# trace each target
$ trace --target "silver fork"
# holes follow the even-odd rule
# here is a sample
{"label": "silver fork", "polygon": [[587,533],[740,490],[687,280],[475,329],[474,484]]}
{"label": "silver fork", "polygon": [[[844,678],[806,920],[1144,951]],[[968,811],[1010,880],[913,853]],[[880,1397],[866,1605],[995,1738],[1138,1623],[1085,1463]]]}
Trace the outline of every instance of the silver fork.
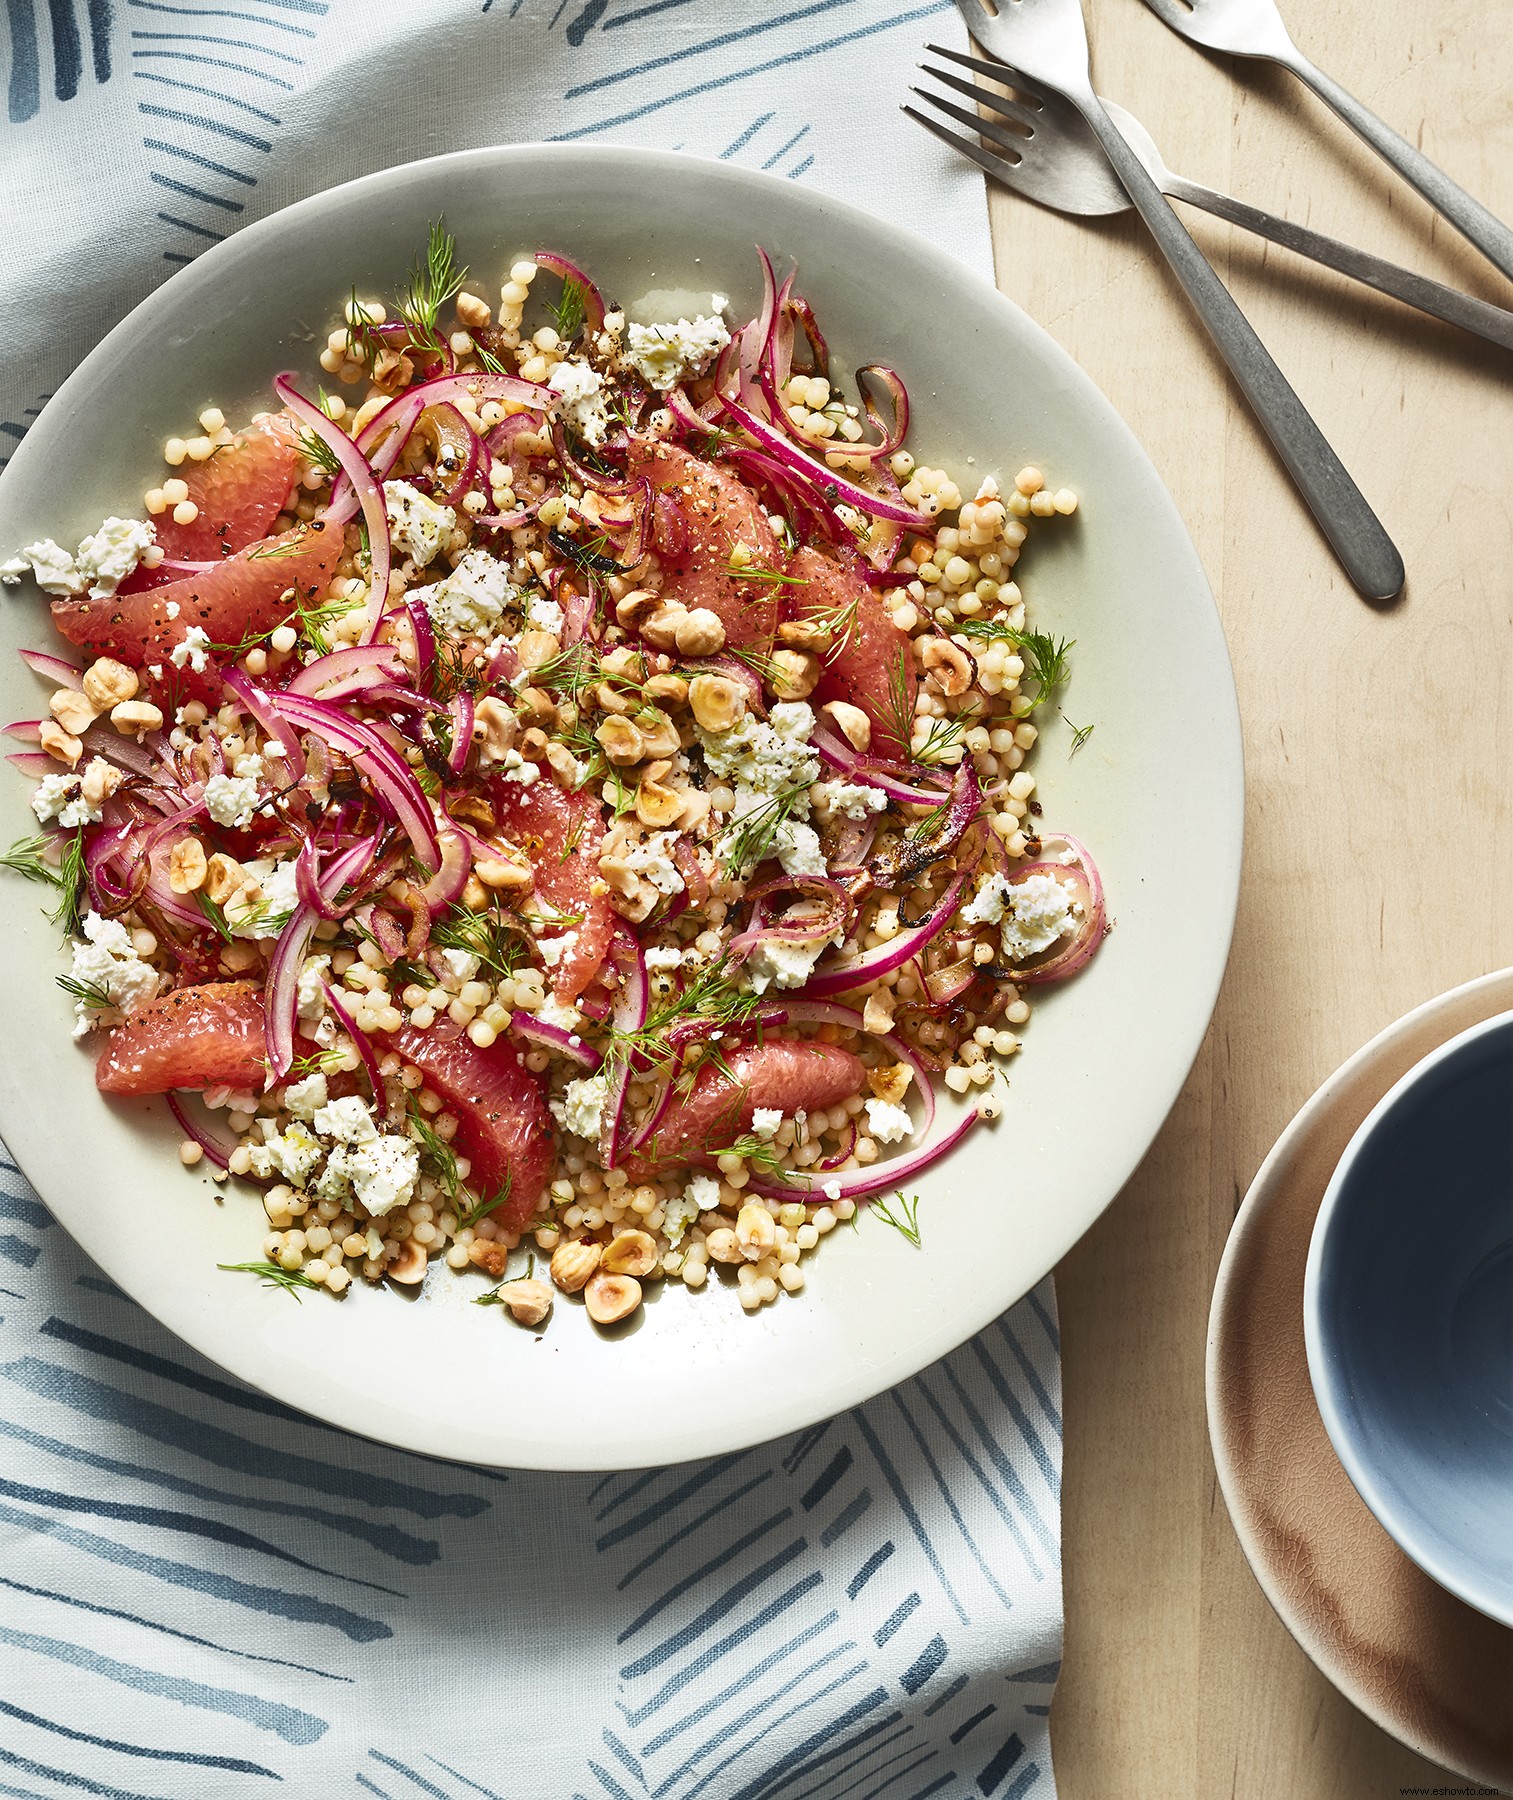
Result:
{"label": "silver fork", "polygon": [[[1051,209],[1082,216],[1102,216],[1130,210],[1132,202],[1078,110],[1015,70],[930,43],[927,51],[1016,91],[1015,100],[925,64],[920,67],[935,80],[1012,122],[1009,130],[917,86],[912,91],[931,106],[1003,148],[1006,156],[986,152],[906,105],[903,110],[1011,189]],[[1106,100],[1102,104],[1162,192],[1226,220],[1505,349],[1513,349],[1513,312],[1471,297],[1376,256],[1180,176],[1167,167],[1145,127],[1127,111]]]}
{"label": "silver fork", "polygon": [[1086,34],[1079,0],[1002,0],[996,14],[981,0],[955,0],[973,36],[994,55],[1065,98],[1083,115],[1235,378],[1352,583],[1367,598],[1389,601],[1401,591],[1405,571],[1397,550],[1344,467],[1234,301],[1097,98],[1091,85]]}
{"label": "silver fork", "polygon": [[1513,277],[1513,231],[1430,160],[1314,64],[1294,44],[1273,0],[1145,0],[1145,4],[1176,33],[1203,47],[1243,57],[1275,62],[1297,76],[1372,148],[1507,276]]}

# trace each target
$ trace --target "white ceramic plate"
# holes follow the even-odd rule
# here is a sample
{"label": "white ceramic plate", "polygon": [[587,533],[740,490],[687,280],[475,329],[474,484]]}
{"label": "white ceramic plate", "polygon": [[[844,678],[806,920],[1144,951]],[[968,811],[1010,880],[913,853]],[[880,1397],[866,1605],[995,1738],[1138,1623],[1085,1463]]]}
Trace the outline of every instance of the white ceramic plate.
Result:
{"label": "white ceramic plate", "polygon": [[[160,443],[213,401],[233,420],[268,402],[271,375],[290,365],[315,373],[315,353],[349,291],[394,292],[434,218],[445,215],[466,262],[493,281],[522,249],[560,247],[623,302],[659,287],[718,288],[745,317],[759,295],[754,243],[796,262],[842,370],[877,359],[901,370],[915,406],[910,445],[962,479],[1035,462],[1082,497],[1080,513],[1035,535],[1020,568],[1035,621],[1077,640],[1066,709],[1094,733],[1074,758],[1066,725],[1051,718],[1034,762],[1046,828],[1065,827],[1089,842],[1104,874],[1115,928],[1089,972],[1042,999],[1011,1072],[1004,1117],[919,1182],[922,1250],[874,1220],[832,1238],[814,1261],[805,1294],[744,1317],[730,1290],[654,1292],[633,1330],[604,1338],[568,1303],[540,1338],[468,1303],[481,1282],[435,1270],[417,1302],[387,1290],[298,1303],[214,1265],[256,1257],[264,1226],[255,1195],[182,1173],[163,1103],[107,1104],[94,1089],[90,1057],[71,1043],[58,946],[28,883],[0,880],[0,915],[10,947],[0,1133],[57,1217],[125,1290],[208,1357],[272,1395],[356,1432],[427,1454],[501,1466],[599,1470],[663,1463],[742,1448],[838,1412],[930,1365],[1019,1299],[1091,1225],[1143,1156],[1187,1075],[1216,999],[1236,909],[1243,813],[1241,750],[1233,681],[1215,607],[1191,542],[1151,463],[1104,398],[1043,331],[988,286],[925,242],[804,187],[713,162],[630,148],[527,146],[452,155],[379,174],[309,199],[213,248],[138,308],[63,384],[0,477],[0,551],[47,533],[70,545],[109,512],[138,513],[141,491],[161,478]],[[0,688],[8,717],[35,715],[40,688],[11,650],[50,643],[46,615],[29,586],[0,606]],[[0,828],[13,838],[31,827],[27,782],[8,776],[0,788]]]}

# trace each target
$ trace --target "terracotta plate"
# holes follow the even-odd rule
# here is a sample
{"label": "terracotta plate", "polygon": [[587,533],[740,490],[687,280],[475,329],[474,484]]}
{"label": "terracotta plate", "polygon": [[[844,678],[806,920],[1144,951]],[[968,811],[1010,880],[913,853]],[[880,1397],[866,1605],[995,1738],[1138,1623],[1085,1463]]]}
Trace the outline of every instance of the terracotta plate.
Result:
{"label": "terracotta plate", "polygon": [[1361,1121],[1392,1085],[1425,1055],[1470,1026],[1513,1007],[1512,968],[1480,979],[1425,1004],[1391,1026],[1344,1064],[1303,1107],[1266,1158],[1240,1210],[1221,1264],[1210,1318],[1207,1363],[1209,1425],[1217,1471],[1239,1539],[1264,1592],[1298,1643],[1334,1685],[1381,1727],[1409,1747],[1468,1778],[1498,1786],[1513,1785],[1513,1633],[1440,1588],[1402,1552],[1367,1510],[1332,1450],[1314,1399],[1305,1354],[1302,1303],[1303,1277],[1314,1220],[1335,1164]]}

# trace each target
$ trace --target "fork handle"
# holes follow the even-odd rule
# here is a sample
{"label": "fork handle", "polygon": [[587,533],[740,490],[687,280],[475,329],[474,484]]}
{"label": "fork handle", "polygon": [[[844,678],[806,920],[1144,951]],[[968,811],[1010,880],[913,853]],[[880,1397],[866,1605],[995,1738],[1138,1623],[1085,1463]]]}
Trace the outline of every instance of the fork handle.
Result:
{"label": "fork handle", "polygon": [[1513,313],[1472,297],[1360,249],[1182,177],[1173,175],[1163,185],[1167,194],[1269,240],[1503,348],[1513,350]]}
{"label": "fork handle", "polygon": [[1135,205],[1220,352],[1353,584],[1367,598],[1384,601],[1397,596],[1406,577],[1399,553],[1339,459],[1233,299],[1089,87],[1083,95],[1063,89],[1084,114]]}
{"label": "fork handle", "polygon": [[1506,275],[1513,279],[1513,231],[1424,155],[1294,47],[1284,65],[1294,72],[1349,126]]}

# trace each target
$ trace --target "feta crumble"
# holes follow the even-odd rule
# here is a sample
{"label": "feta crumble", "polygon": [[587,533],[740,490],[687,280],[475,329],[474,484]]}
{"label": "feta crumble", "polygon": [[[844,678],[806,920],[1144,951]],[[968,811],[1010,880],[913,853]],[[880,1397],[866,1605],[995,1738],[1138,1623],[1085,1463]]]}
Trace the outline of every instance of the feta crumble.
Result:
{"label": "feta crumble", "polygon": [[195,673],[203,673],[207,666],[210,641],[207,630],[198,626],[189,626],[182,640],[174,645],[170,653],[170,660],[176,668],[183,669],[186,665]]}
{"label": "feta crumble", "polygon": [[67,829],[101,821],[102,811],[92,807],[81,793],[81,773],[59,773],[44,776],[31,796],[32,809],[40,824],[54,822]]}
{"label": "feta crumble", "polygon": [[1073,928],[1083,909],[1065,886],[1052,875],[1030,874],[1009,889],[1009,906],[1002,923],[1002,945],[1005,953],[1012,961],[1023,961],[1047,951]]}
{"label": "feta crumble", "polygon": [[1007,902],[1008,882],[1002,873],[994,873],[985,880],[972,900],[960,910],[962,922],[969,924],[997,924],[1002,920]]}
{"label": "feta crumble", "polygon": [[811,798],[821,815],[839,816],[858,822],[863,821],[871,814],[885,811],[889,799],[882,790],[868,785],[839,782],[817,782],[811,790]]}
{"label": "feta crumble", "polygon": [[530,628],[551,633],[560,637],[565,627],[565,615],[560,604],[554,599],[542,594],[532,593],[528,596],[526,622]]}
{"label": "feta crumble", "polygon": [[406,481],[386,481],[384,485],[385,507],[393,540],[418,567],[427,566],[437,555],[456,525],[456,511],[434,501]]}
{"label": "feta crumble", "polygon": [[90,597],[99,598],[113,595],[117,587],[137,566],[143,552],[155,544],[155,529],[150,522],[107,517],[96,531],[81,541],[75,560],[79,577],[89,583]]}
{"label": "feta crumble", "polygon": [[441,956],[451,974],[459,984],[464,984],[472,980],[477,976],[480,966],[480,960],[477,955],[462,949],[449,948],[441,951]]}
{"label": "feta crumble", "polygon": [[248,1145],[251,1173],[262,1179],[268,1179],[276,1172],[297,1187],[303,1187],[323,1158],[325,1151],[304,1122],[294,1119],[283,1133],[278,1132],[272,1121],[259,1120],[265,1135],[263,1144]]}
{"label": "feta crumble", "polygon": [[326,955],[307,957],[303,962],[297,981],[297,1011],[300,1021],[307,1024],[319,1021],[326,1009],[324,977],[330,966],[331,958]]}
{"label": "feta crumble", "polygon": [[722,318],[700,314],[694,319],[680,318],[674,323],[629,326],[625,359],[655,390],[664,392],[683,381],[704,374],[720,351],[730,342],[730,332]]}
{"label": "feta crumble", "polygon": [[597,1139],[601,1128],[608,1090],[608,1077],[601,1074],[571,1081],[566,1086],[563,1096],[550,1102],[551,1111],[564,1130],[585,1139]]}
{"label": "feta crumble", "polygon": [[561,397],[561,413],[588,445],[597,446],[603,443],[609,424],[609,417],[603,393],[603,378],[584,361],[568,360],[557,365],[548,378],[547,385]]}
{"label": "feta crumble", "polygon": [[64,596],[81,594],[85,585],[85,579],[76,566],[74,557],[51,539],[44,539],[22,549],[17,555],[6,562],[0,576],[8,585],[15,585],[29,568],[38,585],[44,592]]}
{"label": "feta crumble", "polygon": [[379,1217],[411,1198],[420,1175],[419,1148],[404,1137],[377,1134],[353,1150],[339,1144],[328,1156],[326,1166],[313,1190],[320,1199],[344,1200],[350,1192],[372,1216]]}
{"label": "feta crumble", "polygon": [[296,1118],[307,1123],[313,1123],[318,1111],[327,1105],[328,1087],[326,1074],[317,1071],[305,1078],[290,1084],[285,1089],[283,1099],[285,1108]]}
{"label": "feta crumble", "polygon": [[752,1123],[752,1133],[764,1142],[771,1142],[782,1123],[783,1116],[780,1109],[772,1108],[756,1108],[753,1114]]}
{"label": "feta crumble", "polygon": [[870,1135],[880,1143],[890,1143],[913,1136],[914,1123],[906,1108],[888,1101],[872,1098],[865,1102]]}
{"label": "feta crumble", "polygon": [[249,824],[260,800],[259,782],[256,776],[216,774],[210,777],[205,784],[203,799],[210,817],[217,824],[230,828],[239,828]]}
{"label": "feta crumble", "polygon": [[544,967],[550,970],[555,970],[565,954],[570,954],[578,941],[578,932],[569,931],[556,937],[538,939],[536,947]]}
{"label": "feta crumble", "polygon": [[680,967],[684,959],[684,952],[680,946],[653,946],[645,951],[645,961],[648,971],[654,973],[669,972]]}
{"label": "feta crumble", "polygon": [[[71,980],[107,998],[111,1006],[127,1014],[158,995],[162,979],[156,970],[137,956],[128,929],[118,920],[108,920],[91,911],[81,921],[85,942],[72,944]],[[84,1037],[100,1020],[101,1010],[82,998],[75,1000],[75,1039]]]}
{"label": "feta crumble", "polygon": [[380,1136],[369,1104],[357,1096],[348,1096],[322,1104],[313,1114],[314,1128],[320,1136],[344,1145],[359,1145],[375,1141]]}
{"label": "feta crumble", "polygon": [[682,1194],[674,1197],[665,1204],[662,1230],[674,1248],[679,1244],[689,1225],[696,1221],[700,1213],[717,1209],[720,1202],[720,1183],[714,1178],[704,1173],[694,1173]]}
{"label": "feta crumble", "polygon": [[753,993],[762,994],[771,986],[786,989],[800,987],[806,983],[820,955],[837,940],[833,936],[816,943],[793,943],[775,939],[766,939],[759,943],[748,958],[745,967]]}
{"label": "feta crumble", "polygon": [[508,566],[480,548],[469,551],[446,578],[428,587],[411,590],[409,598],[423,600],[435,631],[449,638],[477,637],[487,639],[494,635],[505,611],[518,601],[519,591],[510,580]]}

